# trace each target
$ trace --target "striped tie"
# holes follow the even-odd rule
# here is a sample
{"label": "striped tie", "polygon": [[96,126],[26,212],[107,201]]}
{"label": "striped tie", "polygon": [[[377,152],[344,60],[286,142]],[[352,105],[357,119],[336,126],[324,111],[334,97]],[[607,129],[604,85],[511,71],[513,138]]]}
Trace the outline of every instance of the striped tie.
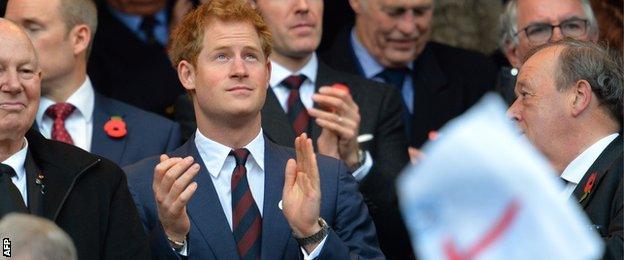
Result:
{"label": "striped tie", "polygon": [[260,213],[249,188],[245,165],[249,152],[246,148],[231,150],[230,155],[234,156],[236,162],[236,166],[233,172],[231,180],[232,198],[232,216],[233,234],[236,242],[239,255],[242,259],[252,259],[250,260],[260,259],[261,245],[261,237],[262,221]]}
{"label": "striped tie", "polygon": [[287,103],[288,107],[287,117],[293,128],[297,136],[307,131],[309,118],[310,118],[305,107],[301,101],[299,91],[301,84],[305,81],[306,77],[303,75],[299,75],[295,76],[290,76],[283,81],[282,82],[283,85],[290,89],[290,92]]}
{"label": "striped tie", "polygon": [[53,126],[51,134],[52,139],[74,145],[73,144],[73,140],[65,127],[65,121],[68,116],[76,109],[72,104],[66,103],[58,103],[51,106],[46,109],[45,114],[54,120]]}

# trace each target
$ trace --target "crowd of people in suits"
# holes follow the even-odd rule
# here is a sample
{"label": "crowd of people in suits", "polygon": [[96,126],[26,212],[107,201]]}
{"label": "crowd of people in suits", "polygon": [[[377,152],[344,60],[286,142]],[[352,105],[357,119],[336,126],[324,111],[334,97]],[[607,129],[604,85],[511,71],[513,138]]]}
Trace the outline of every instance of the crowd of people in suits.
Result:
{"label": "crowd of people in suits", "polygon": [[[510,65],[502,68],[484,54],[431,41],[435,0],[351,0],[332,6],[333,1],[309,0],[26,0],[8,0],[0,26],[0,202],[0,217],[15,211],[40,216],[55,222],[73,241],[78,259],[188,259],[412,259],[416,257],[399,208],[395,188],[396,178],[405,166],[426,159],[419,147],[435,137],[438,129],[473,106],[487,91],[498,91],[510,104],[508,114],[566,182],[565,196],[579,201],[607,245],[605,259],[620,259],[624,254],[624,214],[622,168],[622,107],[624,95],[621,57],[596,43],[602,42],[598,21],[588,0],[508,0],[501,16],[500,50]],[[347,6],[354,19],[335,28],[323,10]],[[322,38],[324,27],[332,27],[331,43]],[[589,181],[595,186],[592,193],[583,192]]]}

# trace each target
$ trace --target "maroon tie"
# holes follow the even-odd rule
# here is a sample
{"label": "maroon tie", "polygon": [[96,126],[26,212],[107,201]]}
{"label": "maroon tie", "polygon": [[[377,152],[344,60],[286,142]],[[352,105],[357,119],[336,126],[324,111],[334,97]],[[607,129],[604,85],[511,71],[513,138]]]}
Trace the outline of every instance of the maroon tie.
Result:
{"label": "maroon tie", "polygon": [[57,140],[69,144],[73,145],[73,141],[70,135],[65,127],[65,119],[75,110],[74,106],[68,103],[58,103],[51,106],[46,110],[45,114],[54,120],[53,126],[51,134],[53,140]]}
{"label": "maroon tie", "polygon": [[307,131],[309,116],[306,109],[301,100],[299,91],[301,84],[305,81],[306,77],[302,75],[298,75],[294,76],[290,76],[283,81],[282,82],[283,85],[290,89],[290,92],[287,103],[288,108],[287,117],[293,128],[293,129],[297,136]]}
{"label": "maroon tie", "polygon": [[236,165],[231,178],[232,200],[232,216],[233,234],[237,244],[237,248],[240,258],[245,260],[249,259],[251,260],[260,259],[262,221],[260,213],[250,190],[245,165],[249,152],[246,148],[232,150],[229,154],[235,157]]}

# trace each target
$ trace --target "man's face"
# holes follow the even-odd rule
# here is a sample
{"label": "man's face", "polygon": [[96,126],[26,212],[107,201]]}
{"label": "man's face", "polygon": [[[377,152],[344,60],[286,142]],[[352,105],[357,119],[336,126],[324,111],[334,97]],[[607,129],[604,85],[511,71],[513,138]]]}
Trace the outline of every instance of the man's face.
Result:
{"label": "man's face", "polygon": [[569,130],[570,107],[569,103],[573,98],[573,89],[558,91],[556,84],[556,76],[559,72],[558,64],[558,57],[561,51],[561,47],[550,47],[537,53],[525,62],[520,70],[514,92],[517,98],[508,110],[508,114],[515,120],[525,136],[550,159],[562,148],[562,134]]}
{"label": "man's face", "polygon": [[166,0],[107,0],[107,3],[112,7],[122,12],[130,14],[143,16],[152,15],[165,8],[166,4]]}
{"label": "man's face", "polygon": [[274,55],[279,55],[300,58],[308,56],[316,50],[320,42],[322,34],[323,0],[257,0],[256,4],[271,32],[273,37],[273,43]]}
{"label": "man's face", "polygon": [[195,93],[196,110],[200,110],[198,121],[217,120],[233,121],[258,115],[264,103],[270,75],[270,63],[267,57],[263,54],[259,37],[253,26],[249,23],[243,22],[232,22],[212,21],[205,31],[203,42],[203,47],[197,58],[197,64],[193,66],[183,61],[190,70],[182,80],[184,87]]}
{"label": "man's face", "polygon": [[48,91],[44,88],[49,85],[48,82],[64,81],[63,78],[70,74],[76,65],[76,59],[73,46],[69,36],[69,31],[61,16],[59,8],[60,0],[30,0],[26,1],[12,0],[8,2],[5,17],[14,22],[24,29],[28,34],[39,55],[43,78],[44,93]]}
{"label": "man's face", "polygon": [[434,6],[433,0],[350,0],[351,5],[356,13],[356,23],[359,38],[370,53],[375,57],[378,62],[387,67],[404,67],[417,58],[424,48],[431,35],[431,24]]}
{"label": "man's face", "polygon": [[28,37],[15,26],[10,24],[6,21],[0,21],[0,62],[0,140],[19,138],[29,129],[33,122],[38,108],[40,91],[40,71],[38,67],[34,49],[30,43]]}
{"label": "man's face", "polygon": [[[522,30],[529,26],[539,24],[543,24],[558,25],[565,21],[572,19],[582,19],[587,20],[580,0],[519,0],[517,6],[517,16],[518,44],[508,52],[506,54],[511,64],[515,67],[519,67],[522,59],[531,49],[543,43],[534,43],[528,40],[527,33]],[[564,38],[560,28],[554,28],[550,40],[547,42],[552,42],[560,40]],[[594,41],[597,39],[590,39],[590,33],[586,33],[576,39],[586,41],[590,40]],[[590,29],[587,26],[587,31]]]}

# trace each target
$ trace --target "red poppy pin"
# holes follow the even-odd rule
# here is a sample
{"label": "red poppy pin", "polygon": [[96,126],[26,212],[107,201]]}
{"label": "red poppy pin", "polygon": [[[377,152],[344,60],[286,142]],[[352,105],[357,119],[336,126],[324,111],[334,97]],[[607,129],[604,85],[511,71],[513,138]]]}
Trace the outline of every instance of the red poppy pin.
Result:
{"label": "red poppy pin", "polygon": [[120,116],[112,116],[110,120],[105,123],[104,128],[105,131],[109,137],[119,139],[124,137],[127,133],[126,124]]}
{"label": "red poppy pin", "polygon": [[579,201],[580,202],[584,201],[589,195],[591,192],[595,183],[597,176],[597,172],[592,172],[588,179],[588,180],[583,188],[583,193]]}

